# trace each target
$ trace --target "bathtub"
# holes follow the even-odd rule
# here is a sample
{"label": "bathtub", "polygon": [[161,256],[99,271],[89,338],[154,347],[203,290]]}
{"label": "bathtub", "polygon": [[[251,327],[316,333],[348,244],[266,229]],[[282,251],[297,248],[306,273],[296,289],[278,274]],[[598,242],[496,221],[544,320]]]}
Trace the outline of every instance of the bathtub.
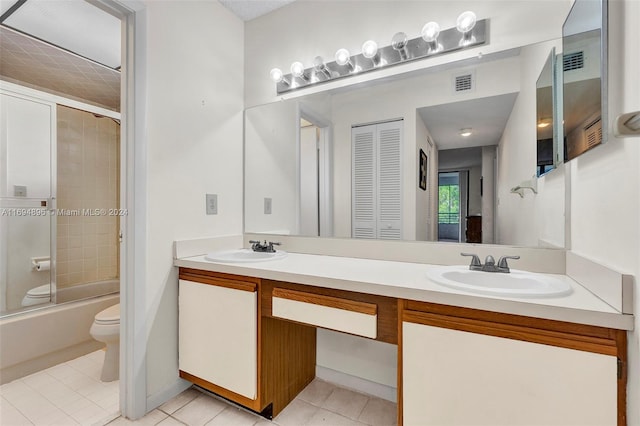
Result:
{"label": "bathtub", "polygon": [[[96,313],[119,302],[119,293],[112,293],[119,290],[119,282],[114,280],[81,285],[60,290],[57,295],[58,305],[48,305],[0,319],[0,385],[102,348],[103,344],[94,340],[88,333]],[[90,296],[97,294],[104,294],[111,291],[112,294],[95,297]]]}

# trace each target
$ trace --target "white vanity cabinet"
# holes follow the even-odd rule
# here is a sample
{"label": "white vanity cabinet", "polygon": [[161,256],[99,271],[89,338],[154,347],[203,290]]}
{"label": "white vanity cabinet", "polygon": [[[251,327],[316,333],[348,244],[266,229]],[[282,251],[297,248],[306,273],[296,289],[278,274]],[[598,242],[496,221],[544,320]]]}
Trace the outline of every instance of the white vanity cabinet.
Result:
{"label": "white vanity cabinet", "polygon": [[469,318],[461,308],[451,311],[454,315],[430,312],[428,307],[423,311],[403,310],[401,327],[402,417],[404,426],[423,425],[613,425],[626,423],[619,416],[619,391],[622,369],[619,365],[618,354],[625,339],[613,331],[596,327],[572,325],[573,329],[561,329],[564,323],[498,314]]}
{"label": "white vanity cabinet", "polygon": [[253,283],[210,278],[205,283],[179,279],[179,368],[181,372],[191,375],[251,400],[257,399],[258,361],[258,300],[257,285]]}

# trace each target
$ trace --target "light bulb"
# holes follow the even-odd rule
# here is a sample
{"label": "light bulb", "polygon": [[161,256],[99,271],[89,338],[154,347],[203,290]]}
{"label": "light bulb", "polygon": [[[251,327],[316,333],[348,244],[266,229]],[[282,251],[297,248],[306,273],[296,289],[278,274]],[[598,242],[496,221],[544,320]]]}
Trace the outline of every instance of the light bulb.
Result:
{"label": "light bulb", "polygon": [[335,60],[337,64],[343,66],[349,63],[350,61],[350,54],[348,50],[343,48],[337,51],[335,55]]}
{"label": "light bulb", "polygon": [[422,37],[426,42],[431,43],[436,41],[439,35],[440,31],[440,27],[438,23],[432,21],[425,24],[422,29],[421,33]]}
{"label": "light bulb", "polygon": [[300,62],[293,62],[291,66],[290,70],[292,74],[296,77],[303,77],[304,75],[304,65]]}
{"label": "light bulb", "polygon": [[327,79],[331,78],[331,73],[324,62],[324,59],[320,56],[316,56],[314,59],[313,63],[313,67],[316,73],[320,73],[324,75]]}
{"label": "light bulb", "polygon": [[281,69],[277,68],[273,68],[270,72],[270,78],[276,83],[283,81],[284,77],[284,75]]}
{"label": "light bulb", "polygon": [[474,27],[476,23],[476,16],[474,12],[470,11],[465,11],[457,17],[456,26],[457,30],[462,33],[465,34],[471,31]]}
{"label": "light bulb", "polygon": [[372,40],[367,40],[362,46],[362,53],[365,58],[371,59],[375,57],[378,51],[378,46],[376,42]]}
{"label": "light bulb", "polygon": [[393,36],[391,45],[393,49],[399,52],[402,61],[408,59],[407,45],[408,39],[407,35],[403,32],[398,32]]}
{"label": "light bulb", "polygon": [[470,128],[462,128],[464,129],[460,129],[460,135],[464,137],[467,137],[471,135],[472,133],[472,129]]}

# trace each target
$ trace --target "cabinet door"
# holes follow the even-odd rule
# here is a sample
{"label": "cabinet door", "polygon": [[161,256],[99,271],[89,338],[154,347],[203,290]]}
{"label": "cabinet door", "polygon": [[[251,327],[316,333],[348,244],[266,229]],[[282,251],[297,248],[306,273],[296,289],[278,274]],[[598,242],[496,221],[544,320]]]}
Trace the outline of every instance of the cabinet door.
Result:
{"label": "cabinet door", "polygon": [[617,357],[534,343],[406,322],[402,323],[403,396],[403,418],[405,426],[422,425],[613,425],[617,424]]}
{"label": "cabinet door", "polygon": [[257,399],[257,292],[179,280],[179,369],[250,399]]}

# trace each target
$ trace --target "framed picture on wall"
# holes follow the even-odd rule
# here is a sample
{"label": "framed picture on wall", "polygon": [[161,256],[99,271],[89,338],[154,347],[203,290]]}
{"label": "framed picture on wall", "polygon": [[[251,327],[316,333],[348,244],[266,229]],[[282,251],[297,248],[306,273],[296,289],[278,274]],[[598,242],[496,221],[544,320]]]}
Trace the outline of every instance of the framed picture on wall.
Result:
{"label": "framed picture on wall", "polygon": [[420,148],[419,169],[419,186],[421,189],[426,191],[427,185],[427,156],[424,151]]}

